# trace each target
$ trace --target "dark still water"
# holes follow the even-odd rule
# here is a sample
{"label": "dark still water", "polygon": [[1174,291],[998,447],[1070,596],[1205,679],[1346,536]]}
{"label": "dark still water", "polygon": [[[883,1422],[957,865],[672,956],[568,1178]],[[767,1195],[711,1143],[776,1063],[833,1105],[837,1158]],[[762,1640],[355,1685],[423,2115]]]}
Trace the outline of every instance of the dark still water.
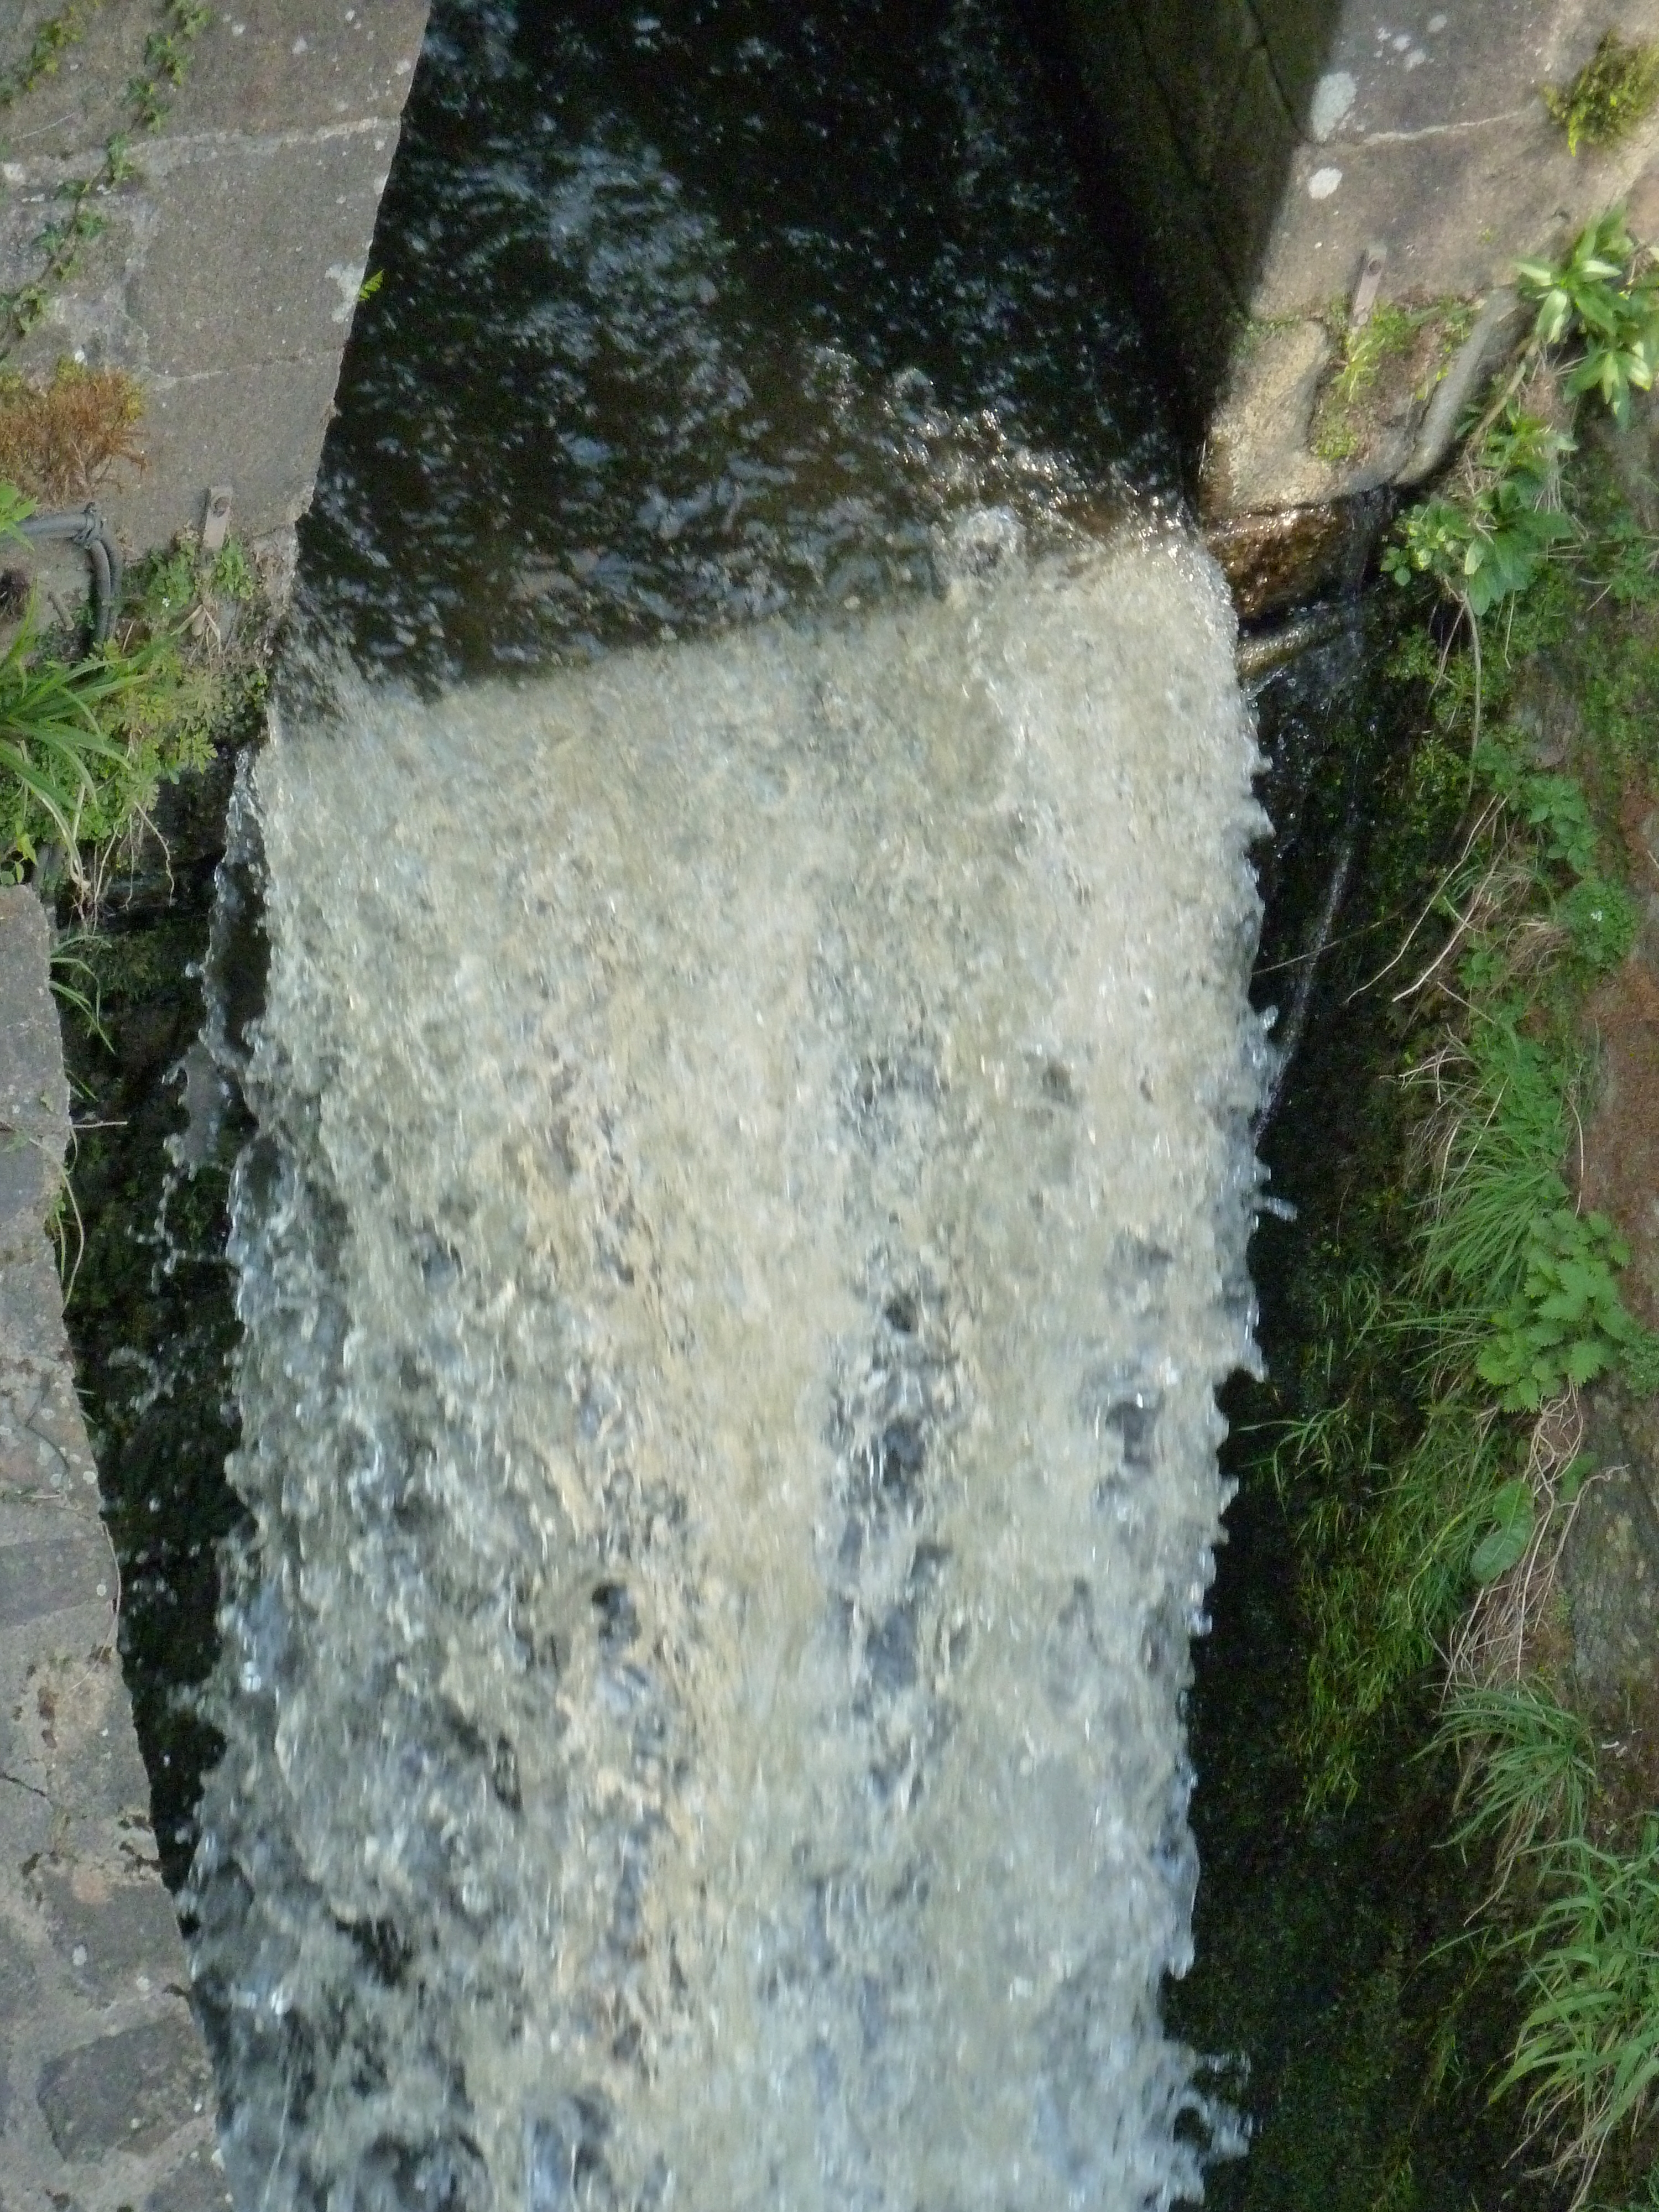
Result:
{"label": "dark still water", "polygon": [[360,311],[304,555],[305,583],[323,627],[363,659],[434,678],[587,656],[605,647],[783,611],[861,602],[930,579],[930,532],[950,512],[985,504],[1098,527],[1126,491],[1170,493],[1176,465],[1124,290],[1091,224],[1015,8],[989,0],[838,4],[533,5],[438,8],[384,206],[374,260],[382,287]]}

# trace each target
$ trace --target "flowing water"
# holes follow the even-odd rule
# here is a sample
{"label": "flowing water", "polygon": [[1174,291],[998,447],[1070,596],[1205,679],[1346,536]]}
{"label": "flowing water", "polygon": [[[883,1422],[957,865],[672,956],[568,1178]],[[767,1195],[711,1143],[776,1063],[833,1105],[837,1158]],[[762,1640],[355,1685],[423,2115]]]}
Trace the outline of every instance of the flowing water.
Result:
{"label": "flowing water", "polygon": [[[234,1192],[244,1330],[234,1473],[251,1532],[228,1554],[214,1705],[225,1755],[207,1782],[192,1886],[194,1964],[225,2088],[227,2164],[243,2212],[1135,2212],[1196,2194],[1230,2123],[1164,2031],[1160,1987],[1188,1964],[1194,1867],[1180,1705],[1224,1491],[1214,1389],[1252,1355],[1245,1246],[1262,1047],[1244,990],[1255,935],[1256,753],[1232,672],[1232,618],[1219,579],[1146,490],[1156,458],[1079,402],[1076,437],[1058,441],[1052,387],[1085,358],[1097,396],[1122,349],[1122,312],[1056,270],[1062,193],[1040,162],[1009,184],[1009,105],[1033,100],[1003,21],[978,6],[938,7],[906,78],[884,47],[860,97],[914,166],[913,110],[933,113],[957,167],[885,219],[917,268],[849,331],[857,264],[829,247],[873,222],[867,174],[839,197],[820,180],[817,291],[758,319],[768,264],[642,137],[606,56],[672,46],[676,25],[575,9],[526,24],[471,9],[441,22],[408,160],[449,179],[398,236],[449,226],[515,286],[485,286],[453,240],[420,359],[362,368],[311,551],[314,641],[238,794],[223,937],[239,884],[257,884],[270,951],[263,1012],[217,1031],[258,1130]],[[502,458],[501,415],[480,398],[469,463],[434,422],[468,374],[563,378],[561,422]],[[981,339],[949,338],[975,400],[906,359],[930,304]],[[881,10],[837,10],[814,84],[845,93],[851,28],[873,43]],[[536,344],[447,361],[445,314]],[[717,51],[754,73],[781,51],[733,9]],[[690,137],[727,171],[711,97]],[[1014,226],[975,230],[978,179]],[[1021,319],[1060,332],[1036,368]],[[383,495],[359,465],[389,441]]]}

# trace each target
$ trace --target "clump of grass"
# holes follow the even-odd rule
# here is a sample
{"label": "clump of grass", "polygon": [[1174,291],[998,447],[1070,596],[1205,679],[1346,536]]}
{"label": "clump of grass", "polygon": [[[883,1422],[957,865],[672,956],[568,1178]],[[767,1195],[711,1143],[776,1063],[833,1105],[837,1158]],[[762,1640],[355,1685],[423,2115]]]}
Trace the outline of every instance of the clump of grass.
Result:
{"label": "clump of grass", "polygon": [[1633,2141],[1659,2111],[1659,1820],[1650,1818],[1633,1851],[1599,1848],[1579,1829],[1554,1841],[1539,1873],[1542,1899],[1534,1915],[1510,1941],[1525,1959],[1522,1987],[1528,2003],[1509,2065],[1493,2094],[1519,2087],[1525,2094],[1529,2130],[1553,2146],[1552,2166],[1569,2183],[1574,2209],[1588,2199],[1603,2160],[1617,2141]]}
{"label": "clump of grass", "polygon": [[[232,620],[257,595],[257,584],[240,549],[230,545],[208,562],[179,548],[137,567],[132,599],[106,644],[85,657],[66,659],[31,602],[0,656],[0,882],[19,881],[52,852],[84,911],[93,911],[113,854],[144,834],[161,784],[207,764],[217,738],[263,690],[264,674],[256,642],[231,635]],[[9,486],[0,484],[0,534],[28,510]]]}
{"label": "clump of grass", "polygon": [[1561,1170],[1571,1133],[1571,1098],[1582,1084],[1583,1064],[1503,1020],[1484,1022],[1467,1038],[1451,1038],[1406,1076],[1408,1083],[1431,1091],[1433,1103],[1418,1138],[1431,1182],[1421,1200],[1417,1256],[1417,1286],[1426,1299],[1448,1292],[1455,1302],[1503,1303],[1519,1284],[1533,1224],[1570,1201]]}
{"label": "clump of grass", "polygon": [[123,464],[142,468],[144,456],[136,430],[143,411],[142,391],[136,379],[120,368],[94,369],[67,359],[60,361],[46,383],[31,380],[15,372],[0,372],[0,477],[39,505],[48,508],[75,505],[90,498],[112,470]]}
{"label": "clump of grass", "polygon": [[1570,152],[1576,155],[1581,144],[1597,148],[1614,143],[1629,134],[1650,112],[1659,93],[1659,47],[1649,43],[1626,44],[1613,28],[1603,33],[1590,58],[1565,87],[1545,86],[1540,93],[1549,115],[1565,132]]}
{"label": "clump of grass", "polygon": [[1496,1855],[1495,1893],[1506,1888],[1522,1863],[1561,1835],[1583,1835],[1595,1783],[1595,1741],[1584,1718],[1534,1683],[1484,1684],[1466,1682],[1455,1686],[1447,1701],[1436,1741],[1456,1753],[1462,1773],[1457,1799],[1461,1817],[1452,1839],[1462,1848],[1493,1846]]}

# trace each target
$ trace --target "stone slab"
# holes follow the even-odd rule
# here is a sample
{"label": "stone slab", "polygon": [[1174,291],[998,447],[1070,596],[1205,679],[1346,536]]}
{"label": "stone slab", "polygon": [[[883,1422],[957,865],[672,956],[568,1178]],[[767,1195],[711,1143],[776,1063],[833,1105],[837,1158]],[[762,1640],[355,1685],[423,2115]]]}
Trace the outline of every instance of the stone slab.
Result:
{"label": "stone slab", "polygon": [[[348,117],[379,116],[394,125],[404,105],[424,28],[428,0],[245,0],[239,7],[216,9],[191,46],[187,74],[171,98],[161,135],[136,139],[134,150],[142,165],[158,144],[209,132],[252,137],[319,129]],[[102,145],[111,132],[131,129],[131,112],[125,88],[143,70],[144,43],[155,27],[155,13],[142,6],[106,6],[88,14],[82,41],[64,54],[58,70],[7,112],[0,134],[0,157],[61,160]],[[61,0],[31,0],[13,22],[0,23],[0,58],[23,51],[36,23],[58,12]]]}
{"label": "stone slab", "polygon": [[30,1253],[39,1243],[40,1223],[58,1186],[68,1136],[68,1089],[62,1068],[56,1012],[48,982],[49,922],[38,898],[23,887],[0,888],[0,1255]]}
{"label": "stone slab", "polygon": [[1182,118],[1183,152],[1195,179],[1207,181],[1237,100],[1240,82],[1252,53],[1260,50],[1260,33],[1246,0],[1139,0],[1135,15],[1147,59],[1168,112]]}
{"label": "stone slab", "polygon": [[102,501],[114,526],[127,543],[163,544],[180,532],[191,535],[201,528],[210,485],[229,483],[233,489],[232,525],[245,539],[256,540],[285,527],[308,508],[337,382],[337,363],[331,355],[237,367],[185,379],[155,379],[149,386],[145,433],[151,465],[142,477]]}
{"label": "stone slab", "polygon": [[81,2163],[113,2151],[153,2150],[174,2131],[179,2110],[204,2102],[210,2087],[202,2047],[187,2015],[176,2013],[95,2038],[49,2060],[40,2071],[36,2095],[55,2147],[66,2162]]}
{"label": "stone slab", "polygon": [[125,309],[146,333],[145,367],[151,377],[179,378],[276,362],[320,357],[337,362],[350,325],[397,134],[382,118],[304,134],[284,133],[258,139],[208,138],[170,143],[149,163],[151,191],[167,200],[198,199],[214,209],[212,223],[192,227],[159,220],[147,242],[136,223]]}

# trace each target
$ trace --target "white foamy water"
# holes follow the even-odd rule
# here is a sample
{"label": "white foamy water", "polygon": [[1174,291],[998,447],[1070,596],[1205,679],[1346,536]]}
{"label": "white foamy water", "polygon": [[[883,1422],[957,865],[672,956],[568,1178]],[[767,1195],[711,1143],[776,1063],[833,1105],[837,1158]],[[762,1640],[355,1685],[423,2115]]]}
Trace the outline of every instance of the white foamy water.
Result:
{"label": "white foamy water", "polygon": [[234,1581],[218,1697],[229,1747],[204,1802],[196,1968],[228,2052],[228,2160],[243,2211],[684,2207],[684,2212],[1127,2212],[1196,2191],[1205,2100],[1158,2016],[1161,1978],[1187,1966],[1194,1868],[1178,1699],[1218,1525],[1215,1385],[1250,1352],[1244,1259],[1261,1045],[1244,995],[1254,935],[1252,739],[1231,672],[1232,616],[1213,571],[1170,534],[1028,564],[996,514],[973,520],[949,590],[834,631],[766,628],[432,702],[353,691],[336,720],[280,730],[256,767],[272,967],[246,1082],[262,1129],[239,1182],[244,1446],[233,1470],[258,1529]]}

